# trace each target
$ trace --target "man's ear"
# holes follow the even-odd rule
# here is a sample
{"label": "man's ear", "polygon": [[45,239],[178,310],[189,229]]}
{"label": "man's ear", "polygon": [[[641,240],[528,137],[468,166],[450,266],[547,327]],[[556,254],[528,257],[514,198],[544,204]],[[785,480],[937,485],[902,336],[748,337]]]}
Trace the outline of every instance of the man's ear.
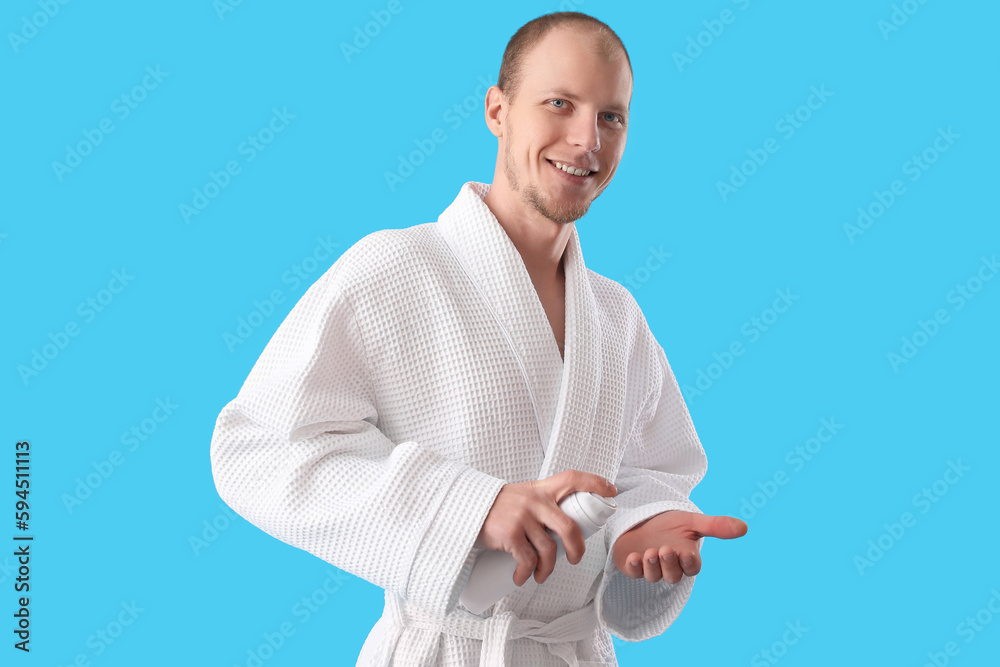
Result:
{"label": "man's ear", "polygon": [[485,119],[487,126],[491,133],[499,139],[502,135],[502,117],[505,113],[506,109],[506,103],[502,92],[495,84],[488,89],[485,100]]}

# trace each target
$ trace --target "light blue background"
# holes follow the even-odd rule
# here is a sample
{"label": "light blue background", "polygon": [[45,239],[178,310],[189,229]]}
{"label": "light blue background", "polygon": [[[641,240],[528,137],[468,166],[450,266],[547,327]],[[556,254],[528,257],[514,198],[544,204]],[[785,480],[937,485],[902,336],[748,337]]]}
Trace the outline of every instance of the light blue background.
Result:
{"label": "light blue background", "polygon": [[[13,557],[0,558],[1,663],[67,665],[81,654],[94,665],[247,665],[247,653],[287,621],[296,631],[264,665],[351,665],[382,608],[382,590],[348,575],[307,620],[296,605],[322,587],[333,567],[223,513],[209,469],[209,442],[215,421],[292,305],[341,252],[370,231],[433,221],[466,180],[491,181],[497,143],[483,124],[480,77],[493,84],[506,41],[522,23],[545,12],[575,7],[610,23],[629,49],[636,76],[628,145],[615,181],[578,224],[587,266],[631,287],[683,386],[710,372],[716,377],[700,396],[687,391],[689,407],[709,458],[709,472],[691,497],[705,513],[743,516],[751,529],[740,541],[706,541],[703,571],[680,618],[660,637],[638,644],[616,643],[621,664],[765,665],[764,649],[782,665],[924,665],[930,652],[956,666],[992,665],[1000,651],[1000,620],[986,607],[999,586],[996,496],[1000,280],[986,281],[961,310],[948,295],[1000,251],[997,208],[998,4],[986,2],[895,3],[916,11],[889,33],[893,2],[704,1],[679,3],[575,2],[435,3],[401,0],[401,11],[349,61],[340,47],[389,3],[244,2],[221,14],[211,3],[49,2],[15,0],[0,11],[4,134],[0,258],[4,288],[3,481],[13,478],[13,443],[27,438],[32,444],[32,652],[12,649]],[[843,228],[897,178],[907,189],[852,244]],[[716,185],[771,136],[781,147],[724,201]],[[242,170],[188,223],[178,209],[232,159]],[[440,127],[446,137],[410,176],[390,190],[384,175]],[[115,128],[61,180],[52,166],[104,119]],[[232,351],[223,337],[276,289],[283,301]],[[894,368],[889,359],[940,308],[949,317],[908,362]],[[117,449],[125,460],[70,512],[63,500]],[[275,108],[295,116],[251,162],[239,145],[269,123]],[[948,127],[959,136],[915,182],[903,170]],[[157,398],[179,406],[132,452],[119,439],[154,414]],[[804,466],[785,457],[816,435],[824,417],[844,425]],[[832,94],[791,137],[775,124],[807,102],[813,86]],[[113,101],[142,83],[147,67],[168,73],[124,119]],[[135,277],[90,322],[77,304],[96,297],[121,270]],[[71,321],[80,329],[37,375],[18,374]],[[753,342],[743,325],[767,314],[780,289],[799,298]],[[339,246],[300,283],[283,279],[319,247],[317,237]],[[132,601],[143,610],[110,646],[95,639]],[[13,535],[13,495],[4,481],[2,540]],[[680,68],[673,57],[701,34],[702,52]],[[735,341],[745,349],[727,368],[709,366]],[[705,26],[728,8],[733,21],[714,37]],[[885,531],[906,511],[915,519],[897,539]],[[969,468],[953,485],[942,481],[951,460]],[[889,547],[867,568],[857,563],[880,540]],[[653,248],[671,255],[657,270],[646,269]],[[468,119],[447,112],[471,96]],[[938,481],[934,504],[913,501]],[[960,630],[978,612],[981,631]],[[808,629],[800,639],[784,632],[797,623]]]}

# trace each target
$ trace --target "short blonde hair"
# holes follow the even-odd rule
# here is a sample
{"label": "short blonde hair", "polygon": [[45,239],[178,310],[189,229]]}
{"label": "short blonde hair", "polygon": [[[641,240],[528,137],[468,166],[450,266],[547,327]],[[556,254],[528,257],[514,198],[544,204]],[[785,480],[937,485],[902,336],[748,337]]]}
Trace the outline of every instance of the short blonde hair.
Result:
{"label": "short blonde hair", "polygon": [[554,28],[566,25],[577,28],[596,39],[595,43],[601,55],[610,62],[624,54],[631,76],[632,69],[627,50],[619,37],[608,25],[589,15],[579,12],[555,12],[538,17],[523,25],[511,38],[506,47],[499,72],[497,85],[509,100],[513,100],[522,79],[521,70],[525,58],[538,42]]}

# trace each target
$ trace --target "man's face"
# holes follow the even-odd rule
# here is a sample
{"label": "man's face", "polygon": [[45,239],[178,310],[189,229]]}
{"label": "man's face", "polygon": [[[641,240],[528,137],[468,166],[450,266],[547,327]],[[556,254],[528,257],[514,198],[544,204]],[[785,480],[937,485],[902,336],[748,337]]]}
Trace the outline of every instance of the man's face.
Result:
{"label": "man's face", "polygon": [[[513,102],[507,109],[501,144],[503,170],[511,190],[527,206],[556,223],[565,224],[580,219],[610,182],[622,157],[627,137],[627,117],[632,85],[631,75],[623,54],[614,62],[607,62],[599,53],[591,35],[571,28],[554,28],[527,54],[521,69],[522,78]],[[573,175],[558,167],[557,163],[567,168],[589,171],[588,175]]]}

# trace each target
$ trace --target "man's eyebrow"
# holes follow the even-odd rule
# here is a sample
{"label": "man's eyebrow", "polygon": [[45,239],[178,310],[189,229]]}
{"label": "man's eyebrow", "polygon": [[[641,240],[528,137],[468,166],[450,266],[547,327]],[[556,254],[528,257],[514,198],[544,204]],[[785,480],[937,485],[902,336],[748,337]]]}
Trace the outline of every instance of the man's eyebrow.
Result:
{"label": "man's eyebrow", "polygon": [[[549,89],[542,92],[542,94],[546,96],[553,95],[573,101],[579,100],[578,96],[568,91],[561,89]],[[628,115],[628,109],[617,104],[611,104],[607,105],[602,105],[607,109],[618,112],[624,115]]]}

